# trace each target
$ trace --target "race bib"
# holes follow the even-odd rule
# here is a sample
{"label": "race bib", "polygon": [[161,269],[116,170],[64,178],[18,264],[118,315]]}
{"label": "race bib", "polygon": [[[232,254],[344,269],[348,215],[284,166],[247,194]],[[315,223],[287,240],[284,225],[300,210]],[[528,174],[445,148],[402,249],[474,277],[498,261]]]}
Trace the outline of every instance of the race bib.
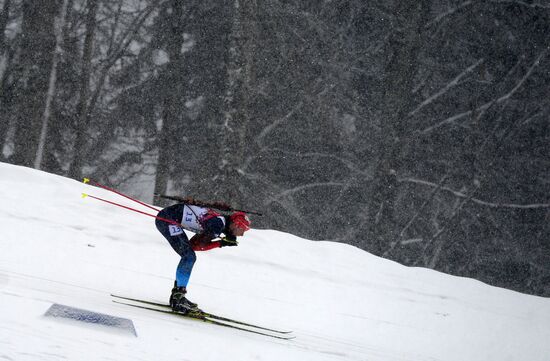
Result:
{"label": "race bib", "polygon": [[169,225],[169,232],[171,236],[175,236],[184,233],[182,228],[178,226],[174,225]]}

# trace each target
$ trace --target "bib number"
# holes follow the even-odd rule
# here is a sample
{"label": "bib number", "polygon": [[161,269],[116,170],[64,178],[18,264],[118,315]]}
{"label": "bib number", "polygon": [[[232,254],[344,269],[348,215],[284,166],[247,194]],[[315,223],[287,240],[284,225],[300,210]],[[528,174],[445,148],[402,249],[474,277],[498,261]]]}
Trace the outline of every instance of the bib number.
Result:
{"label": "bib number", "polygon": [[182,228],[178,226],[174,225],[169,225],[169,232],[171,236],[176,236],[184,233]]}

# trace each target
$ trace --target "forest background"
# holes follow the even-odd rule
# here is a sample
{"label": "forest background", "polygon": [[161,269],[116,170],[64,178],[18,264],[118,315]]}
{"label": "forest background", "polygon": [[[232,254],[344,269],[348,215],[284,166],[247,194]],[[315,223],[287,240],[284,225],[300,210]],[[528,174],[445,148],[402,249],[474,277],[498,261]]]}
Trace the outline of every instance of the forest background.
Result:
{"label": "forest background", "polygon": [[550,2],[539,0],[421,0],[415,1],[179,0],[0,0],[0,160],[79,179],[86,176],[160,205],[168,203],[152,196],[156,193],[226,201],[234,206],[263,212],[263,217],[253,217],[255,227],[283,230],[306,238],[348,243],[406,265],[427,267],[531,294],[550,297]]}

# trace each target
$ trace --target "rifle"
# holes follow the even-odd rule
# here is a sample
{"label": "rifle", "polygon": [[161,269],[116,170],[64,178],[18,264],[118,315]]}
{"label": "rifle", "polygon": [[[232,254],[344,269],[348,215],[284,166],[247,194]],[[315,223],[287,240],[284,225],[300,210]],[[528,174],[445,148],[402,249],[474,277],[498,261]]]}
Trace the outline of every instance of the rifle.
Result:
{"label": "rifle", "polygon": [[227,211],[230,212],[235,211],[262,216],[263,214],[255,211],[243,210],[234,208],[224,202],[206,202],[189,197],[182,197],[166,195],[155,193],[154,195],[160,198],[172,200],[190,205],[215,209],[223,211]]}

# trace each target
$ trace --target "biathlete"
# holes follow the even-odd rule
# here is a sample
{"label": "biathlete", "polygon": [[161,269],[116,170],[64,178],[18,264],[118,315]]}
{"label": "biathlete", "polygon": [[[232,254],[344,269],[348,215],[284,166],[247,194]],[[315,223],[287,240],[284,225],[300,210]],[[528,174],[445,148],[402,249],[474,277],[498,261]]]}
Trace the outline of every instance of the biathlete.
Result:
{"label": "biathlete", "polygon": [[[216,248],[231,246],[237,246],[237,237],[241,236],[250,229],[250,221],[245,212],[234,212],[230,215],[224,216],[212,209],[185,203],[179,203],[162,209],[157,215],[156,226],[159,231],[168,241],[181,258],[176,269],[176,278],[170,296],[170,305],[174,311],[185,313],[193,311],[199,311],[197,305],[186,298],[187,288],[196,257],[195,251],[206,251]],[[196,233],[190,240],[183,229]],[[161,220],[163,219],[174,221],[181,226]]]}

